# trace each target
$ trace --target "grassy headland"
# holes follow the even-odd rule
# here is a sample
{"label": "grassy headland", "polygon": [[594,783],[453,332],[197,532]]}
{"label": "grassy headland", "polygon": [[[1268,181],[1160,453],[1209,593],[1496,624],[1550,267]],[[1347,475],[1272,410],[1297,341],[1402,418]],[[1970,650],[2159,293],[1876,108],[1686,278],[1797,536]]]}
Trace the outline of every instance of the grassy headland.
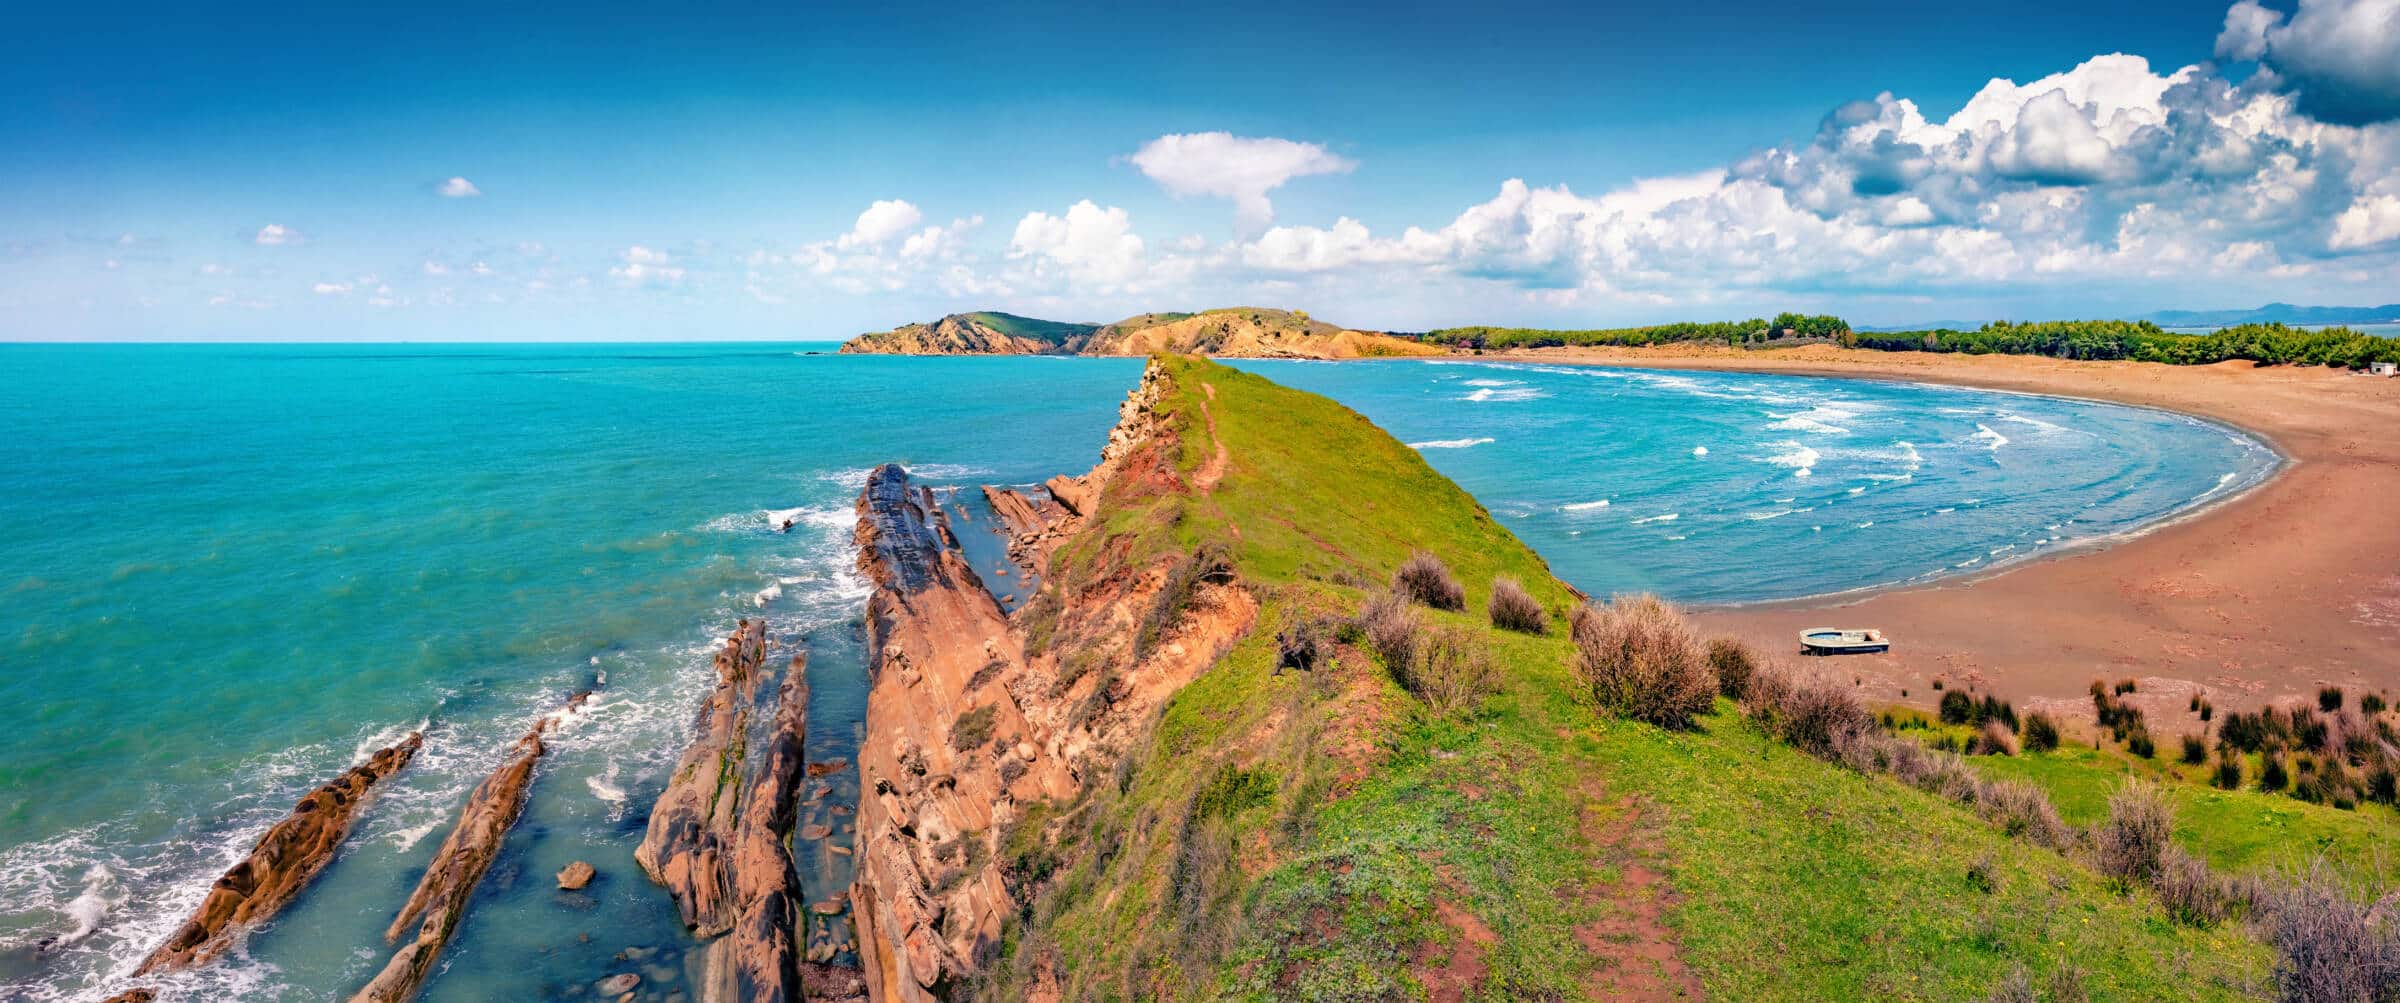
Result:
{"label": "grassy headland", "polygon": [[[1054,990],[1063,998],[1552,999],[1695,990],[1736,999],[1975,998],[2022,983],[2104,999],[2249,998],[2271,993],[2276,953],[2241,921],[2179,921],[2149,884],[2096,866],[2108,827],[2042,841],[2015,836],[1954,759],[1935,779],[1804,753],[1789,742],[1788,718],[1714,699],[1685,731],[1603,713],[1578,661],[1579,597],[1476,503],[1400,443],[1341,405],[1198,359],[1167,358],[1162,415],[1172,471],[1110,480],[1090,525],[1057,553],[1049,577],[1061,589],[1165,561],[1170,582],[1226,574],[1261,601],[1256,627],[1171,700],[1119,764],[1072,798],[1036,806],[1001,841],[1001,865],[1019,904],[990,977],[999,996]],[[1493,629],[1488,605],[1499,577],[1515,578],[1546,613],[1545,633]],[[1168,586],[1145,622],[1170,639],[1190,593]],[[1047,631],[1039,601],[1023,612],[1027,636],[1062,653],[1091,640]],[[1439,562],[1464,595],[1452,604],[1439,575],[1394,577],[1421,554]],[[2211,860],[2235,868],[2256,856],[2188,837]],[[2061,781],[2069,821],[2094,817]],[[2186,828],[2216,823],[2187,800]],[[2084,770],[2067,756],[2015,762]],[[2072,777],[2114,783],[2098,765]],[[1504,622],[1530,624],[1513,602]]]}

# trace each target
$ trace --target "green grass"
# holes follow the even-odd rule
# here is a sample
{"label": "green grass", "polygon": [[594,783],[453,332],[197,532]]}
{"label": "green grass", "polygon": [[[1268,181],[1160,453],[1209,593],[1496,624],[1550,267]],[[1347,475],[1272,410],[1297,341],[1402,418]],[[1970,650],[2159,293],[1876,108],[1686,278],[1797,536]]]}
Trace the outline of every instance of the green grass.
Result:
{"label": "green grass", "polygon": [[1029,338],[1053,345],[1061,345],[1071,340],[1087,336],[1097,329],[1097,325],[1044,320],[991,311],[982,311],[965,314],[967,318],[1010,336]]}
{"label": "green grass", "polygon": [[2009,757],[1975,757],[1969,761],[1988,775],[2028,780],[2044,787],[2065,820],[2085,825],[2105,817],[2107,798],[2128,775],[2163,781],[2177,811],[2176,837],[2183,846],[2225,872],[2246,873],[2303,863],[2311,856],[2320,854],[2349,874],[2375,877],[2381,885],[2400,880],[2400,819],[2388,805],[2364,804],[2347,811],[2255,789],[2260,757],[2246,756],[2244,789],[2228,791],[2209,786],[2214,761],[2187,766],[2162,753],[2157,760],[2140,759],[2115,748],[2100,750],[2071,741],[2053,752]]}
{"label": "green grass", "polygon": [[[1065,836],[1055,847],[1012,831],[1003,853],[1013,872],[1044,875],[996,970],[1000,996],[1020,988],[1038,955],[1059,958],[1066,998],[1415,999],[1418,958],[1443,956],[1459,936],[1437,916],[1437,903],[1472,914],[1494,932],[1481,999],[1580,998],[1595,961],[1574,936],[1606,904],[1586,902],[1585,886],[1619,879],[1582,832],[1585,812],[1627,794],[1640,798],[1679,898],[1668,915],[1687,963],[1718,999],[1977,999],[2019,965],[2041,977],[2072,960],[2095,1000],[2241,996],[2263,982],[2268,956],[2235,925],[2202,931],[2174,926],[2146,893],[2118,894],[2077,862],[2006,837],[1965,809],[1885,779],[1865,777],[1780,747],[1729,712],[1684,735],[1599,717],[1574,695],[1564,631],[1533,637],[1489,630],[1484,609],[1494,575],[1514,575],[1554,613],[1574,600],[1537,557],[1416,454],[1344,407],[1205,360],[1167,359],[1168,466],[1188,479],[1225,447],[1228,469],[1212,493],[1111,482],[1096,523],[1059,552],[1064,582],[1174,558],[1207,543],[1232,548],[1241,582],[1263,601],[1256,629],[1170,701],[1115,775],[1100,767],[1082,798],[1033,810]],[[1360,649],[1346,649],[1337,668],[1275,673],[1273,631],[1289,617],[1348,614],[1418,548],[1438,555],[1467,587],[1468,609],[1424,616],[1484,639],[1503,676],[1501,692],[1460,713],[1440,714],[1411,699]],[[1968,868],[1989,860],[1991,888],[1969,881]]]}
{"label": "green grass", "polygon": [[[1882,778],[1867,777],[1807,758],[1727,712],[1706,719],[1696,733],[1675,734],[1624,722],[1602,722],[1577,740],[1604,764],[1614,786],[1643,794],[1668,812],[1684,950],[1715,996],[1737,999],[1972,999],[2021,965],[2040,980],[2063,963],[2079,967],[2093,999],[2236,998],[2256,987],[2269,962],[2265,949],[2231,926],[2204,931],[2175,927],[2146,893],[2119,895],[2095,874],[2061,855],[2014,840],[1947,801]],[[1967,877],[1970,864],[1990,859],[1993,889],[1982,891]]]}

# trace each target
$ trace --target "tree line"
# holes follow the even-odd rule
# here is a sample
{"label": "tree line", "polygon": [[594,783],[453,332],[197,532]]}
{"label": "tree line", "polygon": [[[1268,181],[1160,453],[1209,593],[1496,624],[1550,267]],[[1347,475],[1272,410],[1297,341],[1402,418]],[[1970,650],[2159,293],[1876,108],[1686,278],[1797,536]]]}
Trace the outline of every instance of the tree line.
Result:
{"label": "tree line", "polygon": [[1857,333],[1839,316],[1784,313],[1774,317],[1725,322],[1683,322],[1626,328],[1569,330],[1461,326],[1420,334],[1420,340],[1462,349],[1489,349],[1606,346],[1640,347],[1681,343],[1722,344],[1733,347],[1823,341],[1868,350],[2030,355],[2086,360],[2134,360],[2186,365],[2242,360],[2265,364],[2327,365],[2361,369],[2374,362],[2400,362],[2400,339],[2382,337],[2347,327],[2302,329],[2279,323],[2236,325],[2205,334],[2172,333],[2150,322],[2105,320],[2030,322],[1996,321],[1970,331],[1947,329]]}

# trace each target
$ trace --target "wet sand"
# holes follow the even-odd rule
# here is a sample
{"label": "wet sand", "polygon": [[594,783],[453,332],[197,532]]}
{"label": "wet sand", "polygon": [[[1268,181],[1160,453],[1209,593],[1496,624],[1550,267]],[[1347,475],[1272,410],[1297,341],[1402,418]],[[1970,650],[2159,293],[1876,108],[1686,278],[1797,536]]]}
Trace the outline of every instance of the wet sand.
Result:
{"label": "wet sand", "polygon": [[[1990,690],[2026,706],[2089,713],[2086,687],[2093,678],[2137,678],[2151,719],[2172,731],[2197,726],[2185,706],[2195,688],[2222,708],[2247,707],[2337,684],[2356,690],[2400,687],[2400,381],[2314,367],[2204,366],[1855,351],[1824,346],[1754,351],[1695,347],[1548,349],[1484,355],[1533,361],[1908,380],[2099,399],[2173,410],[2234,425],[2274,445],[2287,459],[2278,473],[2244,494],[2134,535],[1969,577],[1916,587],[1809,600],[1695,611],[1705,630],[1744,637],[1760,650],[1860,678],[1874,699],[1930,706],[1933,680]],[[1812,626],[1874,627],[1895,641],[1891,654],[1798,660],[1797,631]]]}

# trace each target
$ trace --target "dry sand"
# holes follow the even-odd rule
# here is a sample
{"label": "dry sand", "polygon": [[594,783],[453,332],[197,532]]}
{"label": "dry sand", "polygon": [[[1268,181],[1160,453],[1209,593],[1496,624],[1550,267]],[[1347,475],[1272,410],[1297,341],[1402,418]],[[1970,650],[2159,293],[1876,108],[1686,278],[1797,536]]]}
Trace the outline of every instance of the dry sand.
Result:
{"label": "dry sand", "polygon": [[1970,578],[1835,598],[1696,611],[1705,630],[1741,636],[1765,653],[1797,653],[1797,631],[1812,626],[1880,627],[1896,642],[1891,654],[1804,660],[1808,664],[1859,677],[1872,699],[1930,706],[1933,679],[1993,691],[2026,707],[2088,712],[2087,685],[2094,678],[2137,678],[2151,718],[2171,731],[2192,727],[2186,698],[2197,687],[2222,708],[2246,707],[2336,684],[2356,690],[2400,687],[2400,381],[2314,367],[2198,366],[1858,351],[1822,346],[1756,352],[1692,346],[1639,349],[1550,349],[1486,355],[1545,361],[1908,380],[2102,399],[2173,410],[2233,424],[2274,445],[2288,461],[2277,474],[2245,494],[2141,533]]}

